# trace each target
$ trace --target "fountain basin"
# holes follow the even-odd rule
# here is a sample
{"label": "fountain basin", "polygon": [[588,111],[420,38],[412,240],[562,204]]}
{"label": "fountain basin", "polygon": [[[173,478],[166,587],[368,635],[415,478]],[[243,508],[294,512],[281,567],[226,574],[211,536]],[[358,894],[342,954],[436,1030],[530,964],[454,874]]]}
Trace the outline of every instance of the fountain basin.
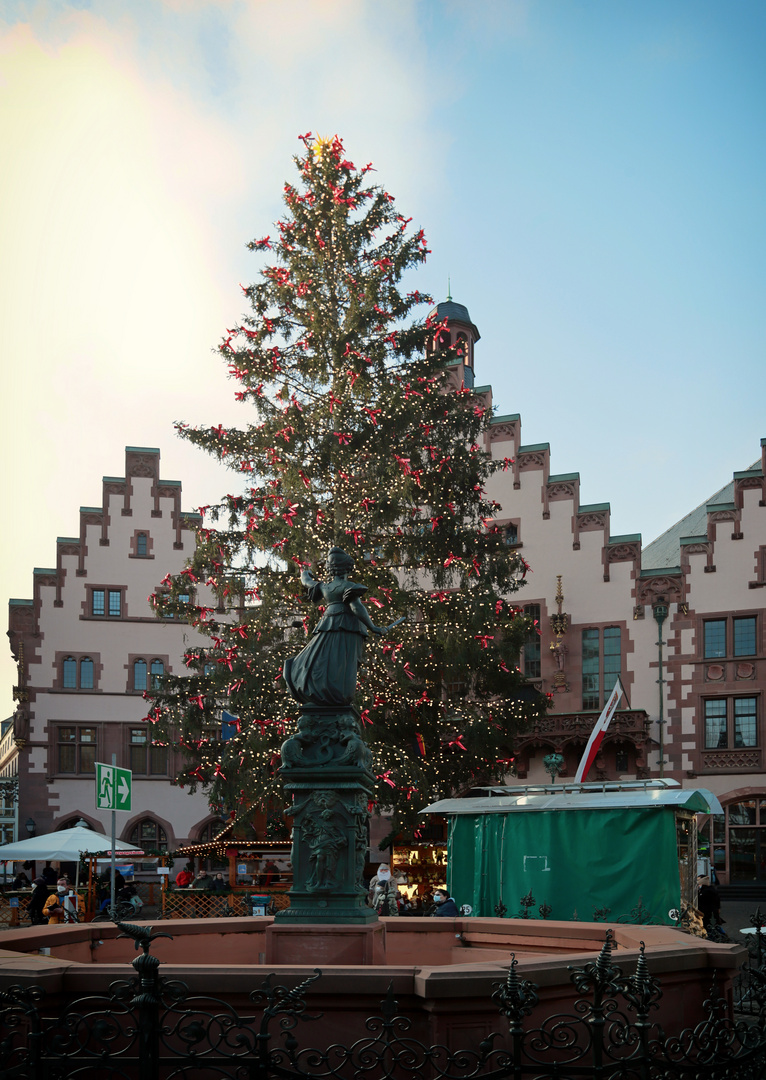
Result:
{"label": "fountain basin", "polygon": [[[367,928],[300,927],[305,962],[276,963],[272,917],[223,919],[162,921],[154,929],[174,936],[153,941],[151,951],[161,962],[162,977],[184,981],[191,993],[220,999],[244,1016],[253,1013],[249,996],[273,970],[276,982],[294,988],[320,967],[324,975],[306,991],[307,1012],[324,1016],[305,1036],[313,1045],[362,1036],[365,1018],[378,1013],[390,984],[403,1012],[412,1019],[414,1037],[453,1048],[479,1043],[492,1030],[503,1032],[508,1025],[490,999],[494,986],[506,978],[511,952],[516,955],[518,976],[538,984],[540,1001],[530,1019],[538,1023],[554,1013],[571,1012],[575,996],[568,967],[581,967],[597,959],[609,924],[511,919],[445,919],[393,918],[380,920],[374,953],[366,964],[345,961],[342,930]],[[106,993],[110,983],[133,977],[134,944],[109,923],[27,928],[3,933],[0,955],[0,987],[39,985],[46,991],[46,1012],[59,1010],[78,996]],[[613,961],[628,975],[634,972],[642,940],[650,974],[661,981],[663,995],[653,1016],[671,1034],[700,1022],[715,972],[719,991],[731,1005],[733,980],[746,955],[741,945],[713,944],[666,926],[613,924]]]}

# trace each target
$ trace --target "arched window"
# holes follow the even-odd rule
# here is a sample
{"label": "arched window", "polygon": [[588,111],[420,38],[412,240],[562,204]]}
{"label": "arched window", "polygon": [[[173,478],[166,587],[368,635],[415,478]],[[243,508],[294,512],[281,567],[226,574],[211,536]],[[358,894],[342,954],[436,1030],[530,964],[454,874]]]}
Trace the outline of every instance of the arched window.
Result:
{"label": "arched window", "polygon": [[465,366],[471,366],[471,359],[469,342],[465,334],[459,333],[456,340],[456,344],[458,348],[459,358]]}
{"label": "arched window", "polygon": [[166,832],[157,822],[150,818],[145,818],[140,821],[130,833],[129,842],[145,850],[163,852],[167,851],[168,845]]}
{"label": "arched window", "polygon": [[83,657],[80,661],[80,689],[93,689],[94,685],[94,661],[89,657]]}
{"label": "arched window", "polygon": [[136,659],[133,665],[133,689],[136,691],[145,691],[147,688],[147,662],[143,659]]}
{"label": "arched window", "polygon": [[63,664],[63,687],[66,689],[77,689],[77,660],[73,657],[69,656],[64,659]]}
{"label": "arched window", "polygon": [[160,679],[164,673],[164,662],[158,659],[154,659],[151,663],[151,689],[158,689]]}

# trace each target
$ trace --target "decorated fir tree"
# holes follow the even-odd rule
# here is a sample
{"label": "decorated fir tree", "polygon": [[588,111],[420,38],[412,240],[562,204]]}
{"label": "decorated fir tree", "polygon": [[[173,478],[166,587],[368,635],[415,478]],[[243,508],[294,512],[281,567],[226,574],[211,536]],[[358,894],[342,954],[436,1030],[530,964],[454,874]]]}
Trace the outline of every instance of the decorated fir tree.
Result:
{"label": "decorated fir tree", "polygon": [[[178,427],[180,435],[222,460],[239,477],[233,493],[204,509],[195,558],[178,576],[166,578],[152,600],[160,617],[186,618],[204,642],[187,650],[185,673],[166,677],[150,694],[153,737],[182,746],[186,763],[180,782],[206,788],[213,804],[235,814],[283,805],[278,774],[281,744],[294,727],[298,709],[282,678],[283,661],[301,651],[319,616],[299,579],[304,566],[321,576],[329,547],[339,545],[357,560],[353,579],[368,586],[365,603],[380,624],[407,617],[387,638],[369,640],[356,698],[377,779],[375,810],[392,816],[392,835],[417,832],[420,807],[455,790],[498,780],[509,771],[514,732],[544,710],[544,698],[526,693],[516,660],[531,626],[511,598],[527,568],[492,521],[498,507],[485,496],[485,482],[497,464],[480,448],[491,416],[472,391],[449,381],[461,344],[443,348],[434,314],[416,321],[412,314],[431,298],[397,288],[404,274],[427,258],[426,240],[396,209],[392,197],[345,157],[341,140],[304,136],[297,181],[284,187],[286,213],[273,234],[248,245],[268,262],[257,283],[244,290],[250,310],[218,346],[251,422],[239,429]],[[237,719],[222,729],[222,708]]]}

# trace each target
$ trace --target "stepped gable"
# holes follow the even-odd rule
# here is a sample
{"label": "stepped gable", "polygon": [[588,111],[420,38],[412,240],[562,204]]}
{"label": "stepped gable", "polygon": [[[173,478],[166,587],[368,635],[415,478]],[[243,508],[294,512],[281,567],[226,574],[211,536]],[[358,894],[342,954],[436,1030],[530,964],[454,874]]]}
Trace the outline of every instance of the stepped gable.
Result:
{"label": "stepped gable", "polygon": [[[45,586],[55,588],[54,607],[63,607],[63,592],[67,571],[63,563],[64,556],[75,556],[77,560],[76,577],[87,577],[86,559],[88,554],[87,527],[95,525],[100,529],[99,546],[110,547],[110,496],[121,498],[120,516],[132,517],[133,477],[143,477],[152,479],[151,496],[153,501],[152,518],[162,518],[168,511],[161,508],[160,499],[172,499],[170,514],[175,538],[173,546],[175,550],[183,550],[182,531],[195,531],[202,519],[199,514],[181,510],[181,481],[160,479],[160,449],[128,446],[125,450],[125,477],[103,476],[102,481],[102,504],[98,507],[79,507],[79,537],[56,537],[56,566],[47,568],[33,568],[33,599],[10,599],[9,604],[9,634],[13,655],[17,657],[17,642],[31,635],[37,635],[39,619],[42,604],[41,589]],[[33,639],[28,644],[27,663],[37,656]]]}
{"label": "stepped gable", "polygon": [[760,486],[762,495],[761,506],[766,502],[766,471],[763,460],[766,456],[766,439],[762,439],[762,460],[754,462],[747,470],[734,473],[734,478],[644,548],[642,558],[642,571],[666,571],[679,568],[682,554],[690,554],[689,548],[698,545],[713,545],[716,536],[711,533],[711,526],[724,521],[732,521],[734,536],[738,535],[744,489]]}

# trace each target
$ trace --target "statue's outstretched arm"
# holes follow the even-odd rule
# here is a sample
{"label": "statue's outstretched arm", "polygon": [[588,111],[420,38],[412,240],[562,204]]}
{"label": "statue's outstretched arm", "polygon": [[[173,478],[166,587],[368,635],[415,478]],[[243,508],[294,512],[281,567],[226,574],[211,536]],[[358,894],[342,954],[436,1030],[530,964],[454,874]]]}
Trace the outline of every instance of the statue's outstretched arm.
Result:
{"label": "statue's outstretched arm", "polygon": [[380,627],[373,623],[366,608],[358,597],[352,600],[349,605],[351,609],[360,621],[374,633],[381,635],[385,634],[405,620],[405,615],[386,627]]}

